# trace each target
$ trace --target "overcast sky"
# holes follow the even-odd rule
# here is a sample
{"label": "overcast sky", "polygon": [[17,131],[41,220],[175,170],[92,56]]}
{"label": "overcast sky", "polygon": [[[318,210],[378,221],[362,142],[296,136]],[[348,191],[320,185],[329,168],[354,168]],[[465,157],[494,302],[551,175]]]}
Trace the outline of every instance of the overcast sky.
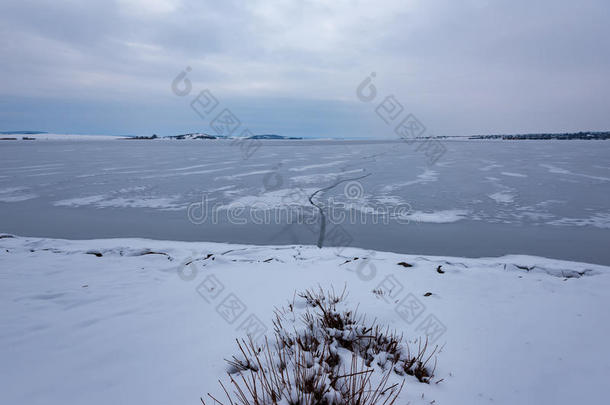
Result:
{"label": "overcast sky", "polygon": [[[404,106],[404,111],[418,117],[432,135],[458,135],[493,133],[552,132],[610,129],[610,1],[566,0],[492,1],[475,0],[319,1],[90,0],[4,0],[0,1],[0,130],[35,129],[56,132],[126,134],[171,134],[196,131],[211,132],[207,122],[190,109],[190,102],[202,89],[209,89],[224,107],[228,107],[252,132],[307,136],[392,138],[392,130],[374,113],[376,105],[391,94]],[[356,87],[373,71],[378,98],[367,104],[356,99]],[[192,68],[187,77],[192,83],[192,93],[181,98],[171,91],[171,82],[187,66]]]}

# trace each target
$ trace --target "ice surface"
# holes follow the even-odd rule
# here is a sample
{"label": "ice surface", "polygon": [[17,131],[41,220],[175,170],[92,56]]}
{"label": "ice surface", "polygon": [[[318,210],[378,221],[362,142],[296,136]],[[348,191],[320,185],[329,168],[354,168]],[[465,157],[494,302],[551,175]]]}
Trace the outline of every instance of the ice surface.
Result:
{"label": "ice surface", "polygon": [[[399,206],[411,208],[407,214],[420,217],[408,224],[373,222],[369,215],[367,222],[343,225],[353,245],[395,251],[476,256],[512,253],[527,253],[610,264],[610,253],[603,242],[609,240],[608,228],[610,180],[607,163],[610,159],[610,143],[601,141],[545,142],[444,142],[448,150],[436,164],[430,165],[426,156],[413,145],[397,142],[317,141],[265,141],[251,156],[229,141],[124,141],[113,139],[105,141],[7,142],[0,149],[0,230],[30,235],[82,238],[125,236],[258,243],[316,243],[316,230],[297,226],[286,232],[284,224],[193,224],[187,216],[187,208],[205,198],[217,207],[243,204],[264,203],[274,207],[293,203],[293,197],[298,196],[297,203],[307,207],[309,193],[330,187],[339,180],[369,175],[359,181],[362,191],[348,196],[345,182],[316,195],[316,201],[328,207],[344,207],[366,213],[373,213]],[[469,240],[468,246],[461,246],[459,240]]]}

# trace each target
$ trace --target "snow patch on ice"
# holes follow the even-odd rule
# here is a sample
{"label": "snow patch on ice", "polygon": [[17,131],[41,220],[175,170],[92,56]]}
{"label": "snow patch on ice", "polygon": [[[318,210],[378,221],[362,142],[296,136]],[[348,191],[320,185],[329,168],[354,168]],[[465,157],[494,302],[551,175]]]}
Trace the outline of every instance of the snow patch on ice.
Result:
{"label": "snow patch on ice", "polygon": [[101,201],[105,199],[105,195],[92,195],[94,196],[78,197],[56,201],[52,204],[56,206],[76,207],[94,204]]}
{"label": "snow patch on ice", "polygon": [[288,170],[298,172],[303,171],[319,168],[330,167],[334,166],[339,165],[346,162],[347,161],[338,161],[334,162],[321,164],[310,165],[298,167],[293,167]]}
{"label": "snow patch on ice", "polygon": [[514,177],[527,178],[528,176],[524,174],[511,172],[501,172],[501,174],[505,176]]}
{"label": "snow patch on ice", "polygon": [[596,180],[605,181],[610,181],[610,178],[601,176],[597,176],[579,173],[575,173],[571,171],[547,164],[540,164],[539,166],[546,168],[550,173],[557,174],[562,174],[575,176],[587,178]]}
{"label": "snow patch on ice", "polygon": [[315,188],[293,189],[284,189],[269,191],[263,193],[259,195],[252,195],[242,196],[230,202],[230,203],[219,206],[218,209],[229,209],[236,206],[253,207],[257,209],[272,209],[289,206],[311,206],[308,197],[317,190]]}
{"label": "snow patch on ice", "polygon": [[39,196],[29,191],[29,188],[25,187],[9,187],[7,188],[0,189],[0,202],[9,203],[19,202],[28,200],[33,199]]}
{"label": "snow patch on ice", "polygon": [[215,181],[222,180],[230,180],[235,179],[252,176],[271,173],[275,172],[272,170],[259,170],[257,171],[253,171],[241,173],[233,175],[223,176],[217,177],[216,176]]}
{"label": "snow patch on ice", "polygon": [[350,174],[363,173],[365,169],[356,169],[347,171],[334,173],[324,173],[307,175],[295,176],[289,179],[296,184],[318,184],[322,187],[326,186],[325,182],[335,181],[346,176]]}
{"label": "snow patch on ice", "polygon": [[212,173],[222,171],[226,171],[228,168],[218,168],[214,169],[210,169],[193,171],[182,171],[171,173],[166,173],[154,175],[145,176],[141,177],[145,179],[164,178],[169,177],[182,176],[199,175]]}
{"label": "snow patch on ice", "polygon": [[497,203],[506,204],[514,202],[515,195],[505,192],[497,192],[487,196],[490,198],[497,202]]}
{"label": "snow patch on ice", "polygon": [[431,212],[415,211],[412,213],[406,215],[402,215],[401,218],[407,219],[414,222],[439,223],[451,223],[459,221],[466,218],[469,212],[465,210],[453,209],[455,210],[444,210]]}
{"label": "snow patch on ice", "polygon": [[484,171],[488,171],[495,168],[499,168],[503,167],[503,165],[495,164],[490,164],[479,168],[479,170]]}
{"label": "snow patch on ice", "polygon": [[610,229],[610,213],[598,213],[588,218],[563,218],[548,222],[548,224],[552,225],[565,226],[591,226],[604,229]]}
{"label": "snow patch on ice", "polygon": [[382,195],[384,196],[379,196],[374,198],[375,201],[380,204],[394,205],[403,204],[404,202],[402,199],[396,196],[386,195]]}
{"label": "snow patch on ice", "polygon": [[97,208],[150,208],[170,211],[184,208],[186,204],[181,204],[177,203],[180,197],[179,195],[162,197],[156,196],[123,196],[115,197],[107,195],[94,195],[92,196],[80,197],[55,201],[52,205],[59,206],[70,207],[93,206]]}
{"label": "snow patch on ice", "polygon": [[385,186],[381,190],[385,192],[392,191],[404,187],[417,184],[423,184],[437,181],[439,173],[434,170],[426,169],[422,174],[417,175],[416,179],[409,181],[401,183],[397,183]]}

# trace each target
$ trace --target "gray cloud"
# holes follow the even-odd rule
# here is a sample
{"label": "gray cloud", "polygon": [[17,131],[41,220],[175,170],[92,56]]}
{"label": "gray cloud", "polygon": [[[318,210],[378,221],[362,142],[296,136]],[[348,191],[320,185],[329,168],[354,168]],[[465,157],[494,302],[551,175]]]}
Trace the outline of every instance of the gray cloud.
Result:
{"label": "gray cloud", "polygon": [[[177,101],[169,92],[169,83],[187,64],[193,67],[191,78],[198,89],[206,87],[238,106],[254,125],[272,131],[298,126],[303,131],[341,136],[340,120],[346,120],[345,127],[354,128],[353,119],[369,121],[374,117],[362,117],[362,110],[346,116],[345,110],[353,107],[355,86],[371,71],[377,72],[377,86],[383,94],[395,94],[411,112],[418,114],[436,134],[607,129],[610,125],[610,30],[607,23],[610,13],[608,1],[494,1],[472,0],[457,2],[448,0],[414,1],[229,1],[145,0],[89,1],[8,1],[0,4],[0,96],[7,107],[13,100],[28,111],[16,117],[12,108],[0,110],[0,120],[5,126],[36,127],[45,124],[56,130],[71,130],[71,119],[35,121],[42,106],[80,104],[90,106],[127,103],[142,106],[141,111],[167,111],[167,116],[139,114],[126,126],[148,130],[156,124],[168,131],[184,127],[184,114],[176,114]],[[328,118],[328,127],[317,120],[307,129],[308,120],[298,114],[276,114],[281,99],[290,100],[288,105],[313,111],[312,104],[334,109],[337,119]],[[92,120],[90,125],[104,131],[122,132],[110,122],[106,128]],[[380,131],[364,133],[357,136],[391,136]],[[79,120],[79,128],[86,127],[87,121]],[[116,122],[128,120],[118,113]],[[359,126],[371,132],[368,124]],[[248,109],[249,100],[257,105]]]}

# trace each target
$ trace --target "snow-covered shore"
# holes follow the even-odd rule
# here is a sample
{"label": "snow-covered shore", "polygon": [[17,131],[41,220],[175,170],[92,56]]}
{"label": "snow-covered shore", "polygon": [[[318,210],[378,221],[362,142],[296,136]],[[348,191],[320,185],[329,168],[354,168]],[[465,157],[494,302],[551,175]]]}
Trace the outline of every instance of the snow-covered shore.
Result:
{"label": "snow-covered shore", "polygon": [[293,300],[295,292],[314,287],[348,289],[347,303],[380,324],[387,325],[410,340],[427,335],[433,344],[444,346],[438,357],[435,382],[427,385],[408,375],[398,403],[472,404],[477,403],[512,404],[543,404],[606,403],[606,385],[610,372],[610,351],[606,342],[609,330],[610,267],[525,256],[474,259],[407,255],[348,248],[318,248],[310,246],[255,246],[125,239],[76,241],[4,236],[0,238],[0,402],[9,404],[124,403],[161,404],[195,404],[208,392],[219,395],[218,379],[228,370],[224,359],[236,353],[235,339],[249,332],[257,338],[272,331],[272,310]]}

